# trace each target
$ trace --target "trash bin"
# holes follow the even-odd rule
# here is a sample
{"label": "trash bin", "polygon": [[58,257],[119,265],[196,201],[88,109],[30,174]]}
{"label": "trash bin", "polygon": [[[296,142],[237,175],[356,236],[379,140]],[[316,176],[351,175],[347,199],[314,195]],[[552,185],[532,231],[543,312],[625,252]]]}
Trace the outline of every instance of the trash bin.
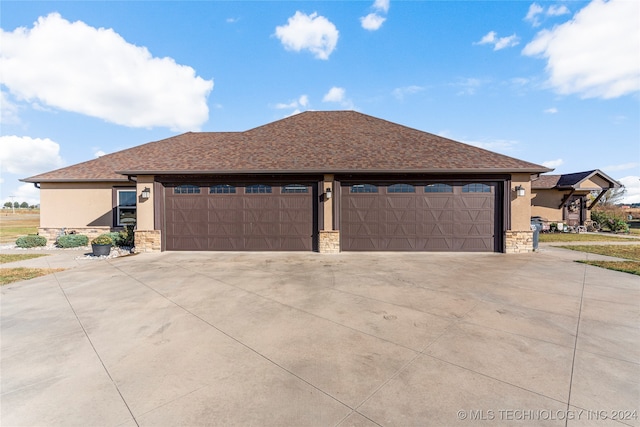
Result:
{"label": "trash bin", "polygon": [[538,250],[539,238],[539,234],[542,228],[542,224],[540,223],[536,223],[532,222],[531,225],[531,229],[533,232],[533,250],[536,251]]}

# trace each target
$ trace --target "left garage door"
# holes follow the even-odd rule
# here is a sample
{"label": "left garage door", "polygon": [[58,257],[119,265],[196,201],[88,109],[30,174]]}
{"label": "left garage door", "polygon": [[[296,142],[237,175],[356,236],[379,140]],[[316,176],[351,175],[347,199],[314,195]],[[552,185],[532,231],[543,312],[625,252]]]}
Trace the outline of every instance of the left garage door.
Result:
{"label": "left garage door", "polygon": [[294,184],[280,185],[266,184],[244,185],[214,184],[208,186],[192,185],[166,186],[165,191],[166,250],[186,250],[201,251],[205,250],[256,251],[311,251],[313,246],[314,223],[312,186],[305,184]]}

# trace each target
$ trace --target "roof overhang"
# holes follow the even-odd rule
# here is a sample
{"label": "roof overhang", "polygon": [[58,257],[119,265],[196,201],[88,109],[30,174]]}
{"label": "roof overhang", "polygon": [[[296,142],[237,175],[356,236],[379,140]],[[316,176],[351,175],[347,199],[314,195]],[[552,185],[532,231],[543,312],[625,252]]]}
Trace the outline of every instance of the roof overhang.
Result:
{"label": "roof overhang", "polygon": [[477,168],[471,169],[460,169],[396,169],[392,170],[376,169],[359,170],[347,169],[298,170],[169,170],[137,170],[115,171],[117,173],[129,176],[152,175],[235,175],[279,174],[281,175],[292,174],[312,174],[316,175],[321,174],[484,174],[482,173],[490,174],[501,173],[514,174],[518,173],[531,174],[550,171],[547,169],[521,169],[517,170],[500,168]]}

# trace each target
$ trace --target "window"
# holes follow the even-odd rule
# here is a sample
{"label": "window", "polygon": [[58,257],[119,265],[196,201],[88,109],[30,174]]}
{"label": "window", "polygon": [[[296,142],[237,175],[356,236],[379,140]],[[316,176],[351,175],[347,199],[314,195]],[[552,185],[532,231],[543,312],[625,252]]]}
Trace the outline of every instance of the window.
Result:
{"label": "window", "polygon": [[281,192],[282,194],[293,193],[308,193],[308,187],[304,185],[298,184],[290,184],[282,187]]}
{"label": "window", "polygon": [[463,186],[462,188],[462,192],[465,193],[490,193],[491,191],[491,187],[485,184],[479,183],[471,183],[473,184],[468,184]]}
{"label": "window", "polygon": [[236,192],[236,187],[231,185],[225,185],[222,184],[218,185],[210,186],[209,190],[209,194],[235,194]]}
{"label": "window", "polygon": [[191,185],[181,185],[174,188],[174,194],[200,194],[200,188],[199,186]]}
{"label": "window", "polygon": [[387,190],[388,193],[415,193],[415,188],[413,185],[407,184],[394,184],[390,186],[389,186]]}
{"label": "window", "polygon": [[350,189],[350,193],[376,193],[379,191],[378,190],[377,186],[370,184],[355,184],[357,185],[352,185]]}
{"label": "window", "polygon": [[452,186],[447,184],[438,183],[436,184],[430,184],[425,186],[424,188],[424,192],[427,193],[452,193],[453,191]]}
{"label": "window", "polygon": [[259,184],[255,184],[257,185],[251,185],[246,187],[245,190],[245,194],[265,194],[272,193],[272,187],[269,185]]}
{"label": "window", "polygon": [[137,194],[136,190],[117,190],[117,226],[131,225],[135,224],[136,218],[136,200]]}

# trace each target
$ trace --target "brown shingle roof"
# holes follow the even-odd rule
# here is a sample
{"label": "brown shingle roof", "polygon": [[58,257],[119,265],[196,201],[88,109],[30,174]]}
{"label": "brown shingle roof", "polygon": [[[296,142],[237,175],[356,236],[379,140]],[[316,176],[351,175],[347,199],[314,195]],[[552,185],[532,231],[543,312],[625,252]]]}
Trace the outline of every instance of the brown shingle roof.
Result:
{"label": "brown shingle roof", "polygon": [[548,168],[499,154],[353,111],[324,111],[303,113],[243,132],[188,133],[114,153],[100,158],[28,178],[23,181],[30,182],[82,180],[123,179],[123,175],[186,173],[267,173],[414,172],[548,172]]}
{"label": "brown shingle roof", "polygon": [[597,169],[588,171],[559,175],[542,175],[536,180],[532,181],[532,188],[535,189],[554,189],[552,188],[565,189],[576,188],[584,181],[596,175],[598,175],[605,180],[609,182],[609,188],[619,188],[621,184],[601,171]]}

